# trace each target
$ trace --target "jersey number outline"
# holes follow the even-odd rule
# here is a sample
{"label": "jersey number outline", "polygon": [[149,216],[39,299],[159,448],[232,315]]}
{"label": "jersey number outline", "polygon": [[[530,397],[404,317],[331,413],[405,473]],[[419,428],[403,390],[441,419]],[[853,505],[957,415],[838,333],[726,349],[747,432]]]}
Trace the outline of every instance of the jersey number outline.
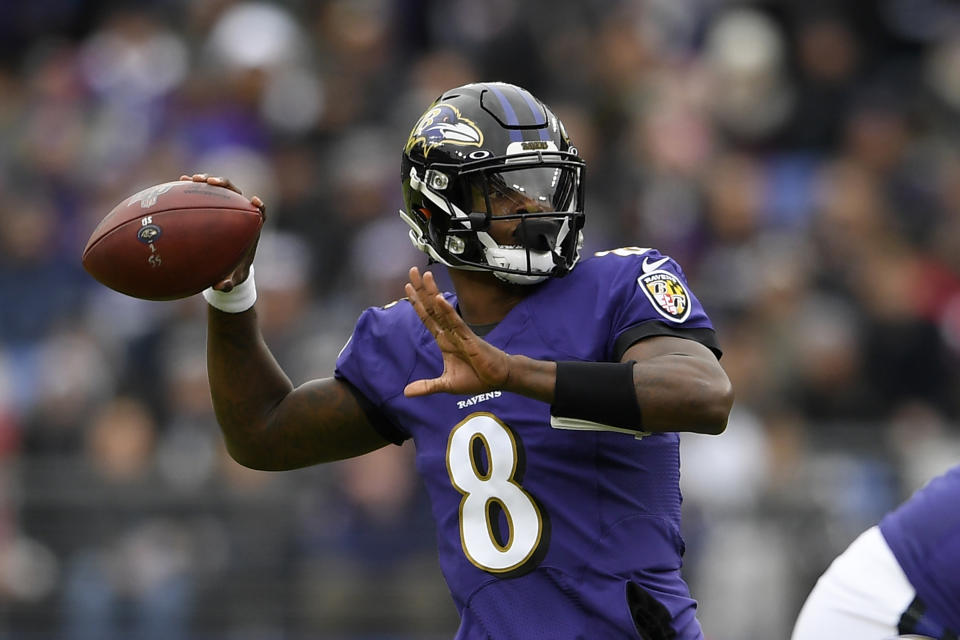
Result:
{"label": "jersey number outline", "polygon": [[[483,571],[499,574],[512,572],[521,568],[536,554],[543,538],[544,519],[537,501],[515,479],[522,451],[514,434],[504,423],[491,413],[477,412],[468,416],[451,430],[447,445],[446,462],[451,483],[462,496],[459,508],[459,525],[462,550],[469,561]],[[495,506],[504,513],[508,531],[503,541],[498,537],[497,514]],[[480,446],[486,453],[486,469],[482,469],[478,455]]]}

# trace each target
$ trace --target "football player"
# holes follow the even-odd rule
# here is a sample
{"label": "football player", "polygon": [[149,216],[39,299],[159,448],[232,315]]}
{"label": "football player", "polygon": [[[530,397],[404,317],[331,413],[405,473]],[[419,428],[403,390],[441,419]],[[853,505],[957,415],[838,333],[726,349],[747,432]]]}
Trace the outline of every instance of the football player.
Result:
{"label": "football player", "polygon": [[[402,152],[401,180],[410,239],[435,262],[446,266],[456,292],[440,292],[431,271],[410,270],[405,299],[362,312],[331,376],[294,387],[272,358],[257,329],[253,259],[247,258],[227,280],[204,293],[210,304],[208,354],[210,382],[215,408],[229,450],[238,462],[257,469],[282,470],[351,457],[412,438],[435,518],[441,567],[462,620],[456,639],[587,638],[702,639],[695,602],[680,574],[684,544],[680,534],[679,430],[718,434],[725,429],[732,402],[731,384],[720,365],[715,331],[677,263],[653,249],[622,247],[581,260],[585,165],[554,112],[526,90],[504,83],[476,83],[453,89],[440,96],[416,122]],[[233,188],[228,181],[199,174],[192,179]]]}
{"label": "football player", "polygon": [[960,633],[960,464],[932,480],[904,503],[881,519],[880,523],[862,534],[834,561],[818,581],[801,610],[791,640],[888,640],[896,638],[925,638],[929,640],[957,640]]}

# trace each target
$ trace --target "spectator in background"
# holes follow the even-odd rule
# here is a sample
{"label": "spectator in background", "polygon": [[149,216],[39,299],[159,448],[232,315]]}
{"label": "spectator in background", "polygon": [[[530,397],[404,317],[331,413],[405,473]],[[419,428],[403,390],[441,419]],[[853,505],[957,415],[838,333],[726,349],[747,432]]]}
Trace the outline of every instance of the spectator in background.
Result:
{"label": "spectator in background", "polygon": [[66,640],[118,640],[125,638],[140,640],[186,640],[193,599],[195,550],[189,535],[180,522],[153,514],[140,514],[129,507],[150,494],[146,487],[155,482],[153,459],[157,427],[144,406],[134,399],[117,398],[105,406],[96,416],[87,434],[88,467],[83,470],[83,491],[99,498],[81,514],[72,513],[62,525],[63,544],[70,549],[65,568],[63,636]]}

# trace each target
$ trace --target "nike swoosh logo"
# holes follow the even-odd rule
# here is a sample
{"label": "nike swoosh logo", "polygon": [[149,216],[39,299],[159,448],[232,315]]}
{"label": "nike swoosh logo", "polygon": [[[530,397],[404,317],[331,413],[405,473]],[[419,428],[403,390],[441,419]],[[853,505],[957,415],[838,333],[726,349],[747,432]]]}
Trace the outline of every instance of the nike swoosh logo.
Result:
{"label": "nike swoosh logo", "polygon": [[642,267],[643,273],[649,273],[657,269],[670,259],[667,257],[662,258],[651,263],[648,262],[648,258],[645,257],[643,261]]}

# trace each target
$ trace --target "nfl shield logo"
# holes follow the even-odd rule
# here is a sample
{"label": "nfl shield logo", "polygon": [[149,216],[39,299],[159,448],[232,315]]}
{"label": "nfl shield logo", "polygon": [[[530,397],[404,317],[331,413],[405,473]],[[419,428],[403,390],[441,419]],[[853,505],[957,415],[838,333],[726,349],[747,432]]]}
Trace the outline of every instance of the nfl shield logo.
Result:
{"label": "nfl shield logo", "polygon": [[173,188],[174,183],[165,183],[167,184],[158,185],[145,189],[131,197],[127,203],[127,207],[139,201],[141,208],[149,208],[153,206],[157,203],[159,196]]}

